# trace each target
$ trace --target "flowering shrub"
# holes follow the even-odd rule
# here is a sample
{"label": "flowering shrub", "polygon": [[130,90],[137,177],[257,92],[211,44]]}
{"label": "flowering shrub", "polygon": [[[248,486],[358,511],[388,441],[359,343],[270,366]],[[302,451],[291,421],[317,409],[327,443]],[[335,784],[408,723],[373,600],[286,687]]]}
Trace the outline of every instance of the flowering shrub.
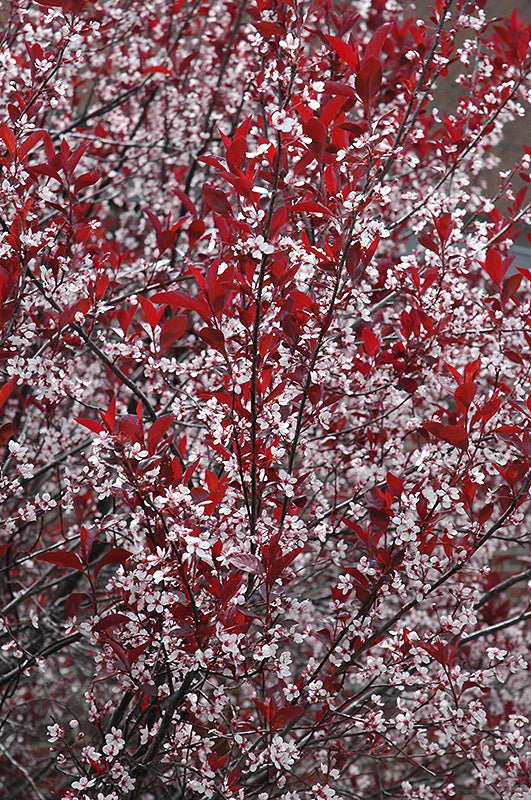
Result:
{"label": "flowering shrub", "polygon": [[[530,695],[525,673],[529,567],[525,518],[530,480],[530,274],[509,251],[531,219],[526,193],[531,151],[501,174],[495,146],[529,99],[530,29],[518,15],[489,21],[481,1],[439,0],[423,19],[398,0],[150,0],[6,0],[2,8],[0,164],[1,169],[0,270],[1,537],[0,780],[5,800],[169,800],[210,798],[270,800],[531,798],[531,757],[525,751]],[[452,107],[441,105],[441,90],[452,84]]]}

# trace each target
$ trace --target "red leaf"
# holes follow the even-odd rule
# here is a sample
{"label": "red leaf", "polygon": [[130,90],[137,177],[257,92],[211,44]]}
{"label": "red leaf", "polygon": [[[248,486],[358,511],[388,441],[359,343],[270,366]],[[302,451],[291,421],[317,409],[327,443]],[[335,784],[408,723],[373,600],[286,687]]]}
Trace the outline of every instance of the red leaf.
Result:
{"label": "red leaf", "polygon": [[114,613],[106,616],[98,621],[94,626],[94,630],[99,631],[104,630],[112,626],[124,624],[131,622],[131,619],[125,615],[120,613]]}
{"label": "red leaf", "polygon": [[76,302],[65,307],[59,316],[59,329],[65,327],[75,321],[75,316],[79,311],[85,317],[92,305],[90,298],[82,298]]}
{"label": "red leaf", "polygon": [[74,186],[74,194],[81,190],[96,183],[99,179],[100,176],[96,173],[92,173],[86,172],[79,176],[76,180]]}
{"label": "red leaf", "polygon": [[476,383],[466,382],[457,387],[454,393],[454,398],[457,406],[461,413],[466,416],[471,403],[475,396],[477,389]]}
{"label": "red leaf", "polygon": [[147,443],[149,452],[154,453],[159,443],[164,435],[172,425],[175,419],[175,415],[170,413],[162,416],[154,422],[149,431],[147,437]]}
{"label": "red leaf", "polygon": [[443,440],[464,451],[468,449],[468,437],[466,429],[461,423],[456,425],[443,425],[435,421],[429,421],[422,426],[429,432],[438,438]]}
{"label": "red leaf", "polygon": [[494,508],[494,503],[487,503],[483,508],[478,511],[477,517],[480,524],[484,524],[492,515]]}
{"label": "red leaf", "polygon": [[312,143],[310,146],[310,150],[319,158],[321,157],[326,144],[327,130],[324,124],[320,120],[315,117],[312,117],[303,125],[304,133],[312,139]]}
{"label": "red leaf", "polygon": [[110,282],[108,275],[99,275],[96,279],[94,289],[96,302],[97,301],[101,300],[104,296],[109,286]]}
{"label": "red leaf", "polygon": [[151,66],[146,68],[142,70],[142,74],[146,75],[153,74],[157,74],[172,75],[171,70],[167,66],[163,65],[156,66]]}
{"label": "red leaf", "polygon": [[378,338],[369,328],[363,327],[361,334],[364,348],[367,354],[372,357],[379,351],[380,343]]}
{"label": "red leaf", "polygon": [[503,282],[502,293],[502,298],[505,303],[509,299],[515,297],[518,290],[523,279],[523,275],[518,273],[508,276]]}
{"label": "red leaf", "polygon": [[342,96],[349,97],[355,97],[355,91],[350,85],[342,83],[331,81],[325,81],[325,92],[329,94]]}
{"label": "red leaf", "polygon": [[376,30],[365,50],[364,57],[365,61],[372,57],[376,59],[380,59],[381,52],[389,33],[393,26],[393,23],[389,22],[382,25]]}
{"label": "red leaf", "polygon": [[5,124],[0,126],[0,137],[4,142],[9,154],[12,158],[16,155],[17,147],[16,143],[16,139],[13,133],[9,127]]}
{"label": "red leaf", "polygon": [[225,606],[233,596],[234,596],[241,585],[243,579],[240,571],[234,571],[220,587],[220,600]]}
{"label": "red leaf", "polygon": [[116,396],[113,396],[106,412],[99,411],[101,417],[103,421],[105,426],[110,433],[114,432],[115,425],[116,409]]}
{"label": "red leaf", "polygon": [[100,775],[106,772],[108,768],[108,764],[101,764],[96,761],[87,755],[87,760],[91,765],[94,769],[98,775]]}
{"label": "red leaf", "polygon": [[81,602],[86,598],[89,599],[88,594],[81,592],[74,592],[69,595],[65,601],[64,606],[67,617],[71,618],[77,616]]}
{"label": "red leaf", "polygon": [[365,104],[369,104],[378,92],[380,88],[382,79],[382,70],[380,62],[375,57],[369,57],[362,65],[356,77],[355,86],[357,92],[359,96]]}
{"label": "red leaf", "polygon": [[264,568],[260,559],[255,555],[248,553],[236,553],[227,557],[227,561],[236,568],[245,572],[256,574],[264,574]]}
{"label": "red leaf", "polygon": [[321,387],[317,384],[312,384],[308,389],[308,397],[310,401],[314,406],[318,404],[322,397],[323,392]]}
{"label": "red leaf", "polygon": [[499,395],[495,393],[490,399],[486,401],[481,410],[481,417],[484,424],[491,419],[498,412],[501,407],[502,403],[501,399]]}
{"label": "red leaf", "polygon": [[147,641],[137,647],[133,648],[127,652],[127,656],[128,664],[131,666],[137,661],[139,657],[149,646],[149,638]]}
{"label": "red leaf", "polygon": [[[267,563],[267,584],[272,585],[295,559],[301,552],[301,549],[296,549],[283,556],[277,556],[271,561]],[[264,561],[265,559],[265,553],[264,555]]]}
{"label": "red leaf", "polygon": [[[182,478],[182,483],[187,484],[191,479],[200,461],[200,458],[198,458],[188,466]],[[184,447],[181,453],[180,449],[181,455],[184,455]]]}
{"label": "red leaf", "polygon": [[335,36],[329,35],[326,38],[339,57],[349,66],[354,70],[358,69],[359,61],[358,56],[350,45],[339,38]]}
{"label": "red leaf", "polygon": [[486,260],[484,264],[485,269],[495,284],[500,285],[505,275],[509,265],[503,260],[500,252],[494,249],[490,249],[487,254]]}
{"label": "red leaf", "polygon": [[83,418],[75,418],[75,421],[80,424],[92,431],[98,434],[104,430],[103,426],[95,420],[88,418]]}
{"label": "red leaf", "polygon": [[162,225],[158,219],[150,210],[146,210],[145,212],[151,223],[157,235],[161,235],[160,234],[162,230]]}
{"label": "red leaf", "polygon": [[225,355],[225,340],[222,332],[214,328],[207,327],[200,330],[198,334],[200,338],[204,341],[211,347],[219,352],[223,355]]}
{"label": "red leaf", "polygon": [[83,565],[76,553],[64,550],[57,550],[49,553],[43,553],[35,556],[36,560],[44,561],[63,568],[72,569],[83,571]]}
{"label": "red leaf", "polygon": [[109,564],[124,564],[131,555],[131,552],[121,547],[116,547],[110,549],[99,561],[95,569],[95,576],[97,576],[103,567]]}
{"label": "red leaf", "polygon": [[85,526],[81,526],[80,533],[80,545],[83,558],[87,562],[89,561],[93,545],[98,535],[98,530],[97,526],[92,526],[89,530]]}
{"label": "red leaf", "polygon": [[232,209],[226,194],[222,191],[206,183],[203,187],[203,194],[205,202],[209,209],[222,215],[232,216]]}
{"label": "red leaf", "polygon": [[388,473],[386,477],[386,482],[390,490],[394,496],[399,497],[401,496],[403,489],[403,484],[400,478],[397,477],[391,473]]}
{"label": "red leaf", "polygon": [[233,171],[240,171],[245,160],[245,156],[247,149],[245,138],[241,137],[233,140],[228,147],[226,151],[226,159],[229,166]]}
{"label": "red leaf", "polygon": [[291,208],[292,213],[296,211],[310,213],[325,215],[330,216],[331,213],[328,208],[314,201],[303,201],[294,204]]}
{"label": "red leaf", "polygon": [[185,333],[188,324],[186,316],[174,316],[162,326],[160,337],[160,344],[161,350],[166,350]]}
{"label": "red leaf", "polygon": [[68,144],[64,138],[61,143],[61,152],[65,151],[65,155],[63,160],[68,159],[68,168],[71,173],[78,164],[81,158],[87,149],[89,144],[83,144],[73,152],[71,156],[68,156],[69,150]]}
{"label": "red leaf", "polygon": [[183,292],[158,292],[151,297],[153,303],[164,303],[174,310],[177,308],[186,308],[197,313],[201,317],[205,320],[211,319],[211,312],[209,306],[201,297],[191,297]]}
{"label": "red leaf", "polygon": [[271,716],[271,726],[275,731],[282,727],[299,718],[304,714],[304,707],[298,703],[294,705],[289,705],[279,710]]}
{"label": "red leaf", "polygon": [[44,131],[40,130],[31,133],[22,143],[19,148],[19,158],[22,160],[40,141],[44,139],[47,134]]}
{"label": "red leaf", "polygon": [[428,249],[437,254],[439,253],[439,246],[429,235],[425,234],[421,234],[418,238],[420,244],[427,249]]}
{"label": "red leaf", "polygon": [[142,308],[145,318],[152,329],[158,325],[164,311],[164,309],[156,309],[151,301],[139,295],[138,299],[139,303]]}
{"label": "red leaf", "polygon": [[172,310],[179,309],[186,309],[194,311],[206,320],[210,319],[211,312],[207,303],[200,298],[196,298],[179,291],[170,291],[166,292],[160,292],[153,295],[150,299],[156,303],[161,303],[169,305]]}
{"label": "red leaf", "polygon": [[437,643],[433,645],[429,643],[419,642],[417,646],[426,652],[442,665],[448,664],[450,660],[449,646],[442,643]]}
{"label": "red leaf", "polygon": [[118,422],[117,429],[120,434],[133,443],[143,444],[144,440],[143,430],[137,415],[128,414],[121,417]]}
{"label": "red leaf", "polygon": [[463,374],[464,378],[463,382],[473,382],[475,378],[478,373],[481,366],[481,359],[479,358],[469,363],[465,366]]}
{"label": "red leaf", "polygon": [[226,174],[226,171],[220,161],[210,156],[202,156],[198,158],[199,162],[207,164],[207,165],[215,167],[219,172]]}
{"label": "red leaf", "polygon": [[256,28],[262,37],[267,38],[273,37],[277,38],[285,35],[286,31],[282,26],[276,23],[265,20],[254,23],[255,28]]}
{"label": "red leaf", "polygon": [[443,243],[447,241],[449,237],[453,227],[453,222],[451,213],[447,213],[434,220],[436,229],[438,233],[440,238]]}
{"label": "red leaf", "polygon": [[0,390],[0,407],[1,409],[9,397],[16,383],[16,379],[12,378],[5,384],[4,384]]}

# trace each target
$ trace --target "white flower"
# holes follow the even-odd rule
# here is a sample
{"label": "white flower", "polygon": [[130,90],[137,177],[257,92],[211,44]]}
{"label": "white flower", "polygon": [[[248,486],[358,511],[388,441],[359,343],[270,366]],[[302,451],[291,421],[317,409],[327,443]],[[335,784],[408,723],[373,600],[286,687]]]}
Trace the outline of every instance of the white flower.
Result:
{"label": "white flower", "polygon": [[287,133],[291,132],[299,127],[299,123],[294,119],[286,117],[284,110],[274,112],[271,119],[273,127],[278,131]]}
{"label": "white flower", "polygon": [[48,741],[51,743],[55,743],[64,736],[64,731],[58,724],[54,724],[47,727],[48,737]]}
{"label": "white flower", "polygon": [[82,776],[79,780],[72,782],[72,788],[78,790],[83,790],[91,787],[95,785],[95,779],[90,779],[86,776]]}
{"label": "white flower", "polygon": [[103,748],[103,752],[108,758],[112,758],[118,754],[123,749],[125,745],[121,730],[114,727],[112,727],[110,733],[106,734],[105,739],[105,744]]}
{"label": "white flower", "polygon": [[299,753],[294,743],[284,741],[280,735],[275,735],[273,738],[270,749],[270,757],[273,764],[277,769],[288,768],[292,766],[299,755]]}
{"label": "white flower", "polygon": [[265,241],[264,237],[261,235],[255,236],[257,237],[247,239],[246,243],[250,250],[251,254],[254,258],[259,259],[264,255],[271,254],[275,249],[272,245]]}

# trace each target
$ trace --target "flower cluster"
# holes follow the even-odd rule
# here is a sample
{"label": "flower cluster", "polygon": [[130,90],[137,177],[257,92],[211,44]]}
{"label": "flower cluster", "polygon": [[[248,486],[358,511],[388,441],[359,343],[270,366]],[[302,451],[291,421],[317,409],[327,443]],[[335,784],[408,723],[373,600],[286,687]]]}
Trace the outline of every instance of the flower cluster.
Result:
{"label": "flower cluster", "polygon": [[2,8],[0,147],[0,570],[0,794],[8,800],[27,794],[64,800],[269,800],[346,800],[350,798],[530,800],[528,679],[529,560],[531,272],[514,244],[529,230],[529,148],[511,165],[500,164],[499,143],[530,100],[529,27],[518,14],[492,21],[482,0],[436,0],[429,14],[409,2],[353,0],[201,0],[105,2],[101,0],[7,0]]}

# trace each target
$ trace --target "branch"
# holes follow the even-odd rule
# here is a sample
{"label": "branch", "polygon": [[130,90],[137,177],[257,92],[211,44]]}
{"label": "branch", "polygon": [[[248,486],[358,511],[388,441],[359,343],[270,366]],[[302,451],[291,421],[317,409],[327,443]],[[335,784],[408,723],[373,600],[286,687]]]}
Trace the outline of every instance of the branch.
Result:
{"label": "branch", "polygon": [[474,607],[476,610],[491,600],[493,596],[504,590],[509,588],[519,582],[531,577],[531,569],[528,570],[513,576],[503,581],[485,593],[475,605]]}
{"label": "branch", "polygon": [[522,612],[516,616],[502,622],[490,626],[479,631],[476,631],[461,639],[460,646],[478,638],[481,638],[512,626],[526,620],[531,619],[531,612]]}

